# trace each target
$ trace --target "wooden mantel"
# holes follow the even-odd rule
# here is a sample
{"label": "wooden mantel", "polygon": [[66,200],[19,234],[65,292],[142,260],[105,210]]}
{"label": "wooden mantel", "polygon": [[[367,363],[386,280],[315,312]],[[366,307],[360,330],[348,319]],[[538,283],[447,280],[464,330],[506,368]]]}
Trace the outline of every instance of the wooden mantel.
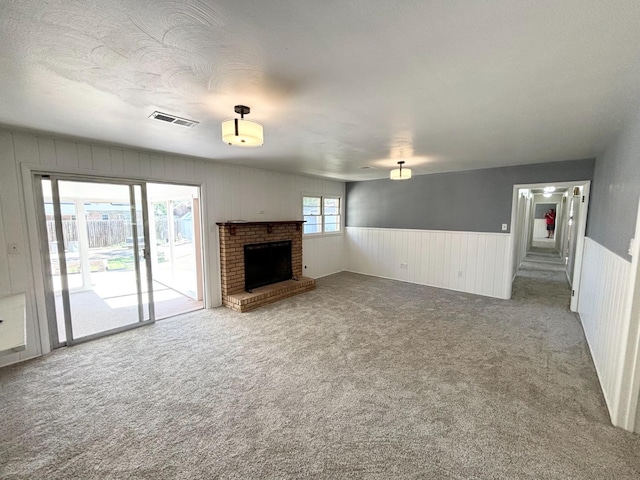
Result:
{"label": "wooden mantel", "polygon": [[297,232],[299,231],[302,224],[306,222],[303,220],[295,220],[273,221],[230,221],[224,222],[217,222],[216,225],[224,227],[229,227],[231,235],[236,235],[236,229],[239,227],[248,227],[262,225],[267,225],[267,233],[272,233],[273,227],[275,225],[295,224]]}

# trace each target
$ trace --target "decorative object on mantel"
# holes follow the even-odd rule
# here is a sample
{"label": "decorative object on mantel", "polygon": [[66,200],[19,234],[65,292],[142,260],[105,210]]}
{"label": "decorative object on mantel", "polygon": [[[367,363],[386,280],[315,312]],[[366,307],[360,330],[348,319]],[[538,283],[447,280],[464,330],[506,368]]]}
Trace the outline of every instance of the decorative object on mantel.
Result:
{"label": "decorative object on mantel", "polygon": [[250,113],[250,107],[242,105],[236,105],[234,108],[235,112],[241,115],[241,119],[235,118],[222,121],[222,137],[224,142],[232,146],[255,147],[263,145],[264,141],[263,127],[259,123],[243,119],[245,115]]}
{"label": "decorative object on mantel", "polygon": [[[315,279],[302,276],[303,269],[302,258],[302,225],[305,221],[297,220],[289,221],[250,221],[239,223],[232,221],[218,223],[220,246],[221,291],[223,305],[238,312],[245,312],[279,300],[315,289]],[[245,263],[248,245],[250,250],[274,247],[281,250],[286,250],[291,260],[285,276],[280,272],[275,272],[274,278],[277,283],[265,284],[264,279],[271,276],[261,271],[256,284],[247,283],[247,274],[253,268]],[[280,265],[280,261],[268,262],[266,264]]]}
{"label": "decorative object on mantel", "polygon": [[411,179],[412,175],[411,169],[407,168],[403,169],[403,165],[406,161],[398,161],[399,168],[391,170],[390,175],[390,180],[402,180]]}

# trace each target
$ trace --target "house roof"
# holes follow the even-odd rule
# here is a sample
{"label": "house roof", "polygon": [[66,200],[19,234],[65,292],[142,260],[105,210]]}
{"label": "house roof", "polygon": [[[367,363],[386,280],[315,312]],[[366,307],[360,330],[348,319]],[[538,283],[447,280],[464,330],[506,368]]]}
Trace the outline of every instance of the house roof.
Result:
{"label": "house roof", "polygon": [[[323,2],[224,0],[117,0],[94,2],[24,0],[0,3],[0,124],[86,139],[200,157],[214,161],[348,180],[383,178],[400,158],[418,174],[593,157],[603,150],[631,114],[637,111],[640,91],[640,2],[567,0],[531,2],[489,0],[481,2],[407,0]],[[265,145],[245,150],[221,142],[220,121],[233,116],[236,104],[251,106],[249,118],[265,125]],[[187,128],[147,118],[155,110],[198,121],[198,126]]]}

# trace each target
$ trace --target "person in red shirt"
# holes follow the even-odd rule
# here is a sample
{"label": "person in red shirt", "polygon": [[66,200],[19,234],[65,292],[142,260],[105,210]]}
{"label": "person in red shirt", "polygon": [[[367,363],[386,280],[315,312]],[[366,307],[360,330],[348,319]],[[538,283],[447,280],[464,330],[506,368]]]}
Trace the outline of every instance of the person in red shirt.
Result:
{"label": "person in red shirt", "polygon": [[556,215],[554,209],[550,209],[545,213],[544,217],[546,221],[547,232],[548,232],[547,238],[552,238],[554,237],[555,225],[555,219]]}

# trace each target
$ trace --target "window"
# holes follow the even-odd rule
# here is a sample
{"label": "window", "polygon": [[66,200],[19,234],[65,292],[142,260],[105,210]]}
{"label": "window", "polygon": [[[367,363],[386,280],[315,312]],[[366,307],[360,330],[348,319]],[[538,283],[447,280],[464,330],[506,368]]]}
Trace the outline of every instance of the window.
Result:
{"label": "window", "polygon": [[339,233],[341,229],[341,197],[308,196],[303,196],[303,218],[305,222],[303,230],[303,234]]}
{"label": "window", "polygon": [[331,232],[340,232],[340,198],[323,197],[323,201],[324,227],[324,232],[328,233]]}
{"label": "window", "polygon": [[303,196],[303,218],[305,221],[303,232],[305,234],[322,233],[322,197],[317,197]]}

